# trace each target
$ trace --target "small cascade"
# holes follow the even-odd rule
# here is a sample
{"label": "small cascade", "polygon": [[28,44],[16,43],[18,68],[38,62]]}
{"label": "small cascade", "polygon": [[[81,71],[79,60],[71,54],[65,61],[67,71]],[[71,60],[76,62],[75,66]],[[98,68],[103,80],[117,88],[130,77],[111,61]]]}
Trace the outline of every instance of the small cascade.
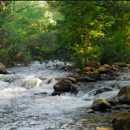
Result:
{"label": "small cascade", "polygon": [[[116,96],[120,88],[126,85],[130,85],[130,73],[118,73],[119,76],[114,80],[106,81],[105,77],[110,75],[102,75],[102,80],[97,82],[85,83],[80,82],[77,84],[78,90],[76,94],[72,93],[65,93],[58,96],[52,96],[53,91],[54,91],[53,87],[58,81],[67,76],[73,74],[72,72],[61,69],[67,66],[71,66],[74,65],[66,61],[66,63],[56,60],[54,62],[50,61],[47,64],[43,62],[42,65],[37,61],[28,66],[20,66],[10,68],[6,68],[6,70],[11,73],[6,75],[1,74],[0,77],[0,130],[47,130],[73,129],[75,130],[96,128],[97,124],[89,120],[90,117],[87,113],[87,111],[91,106],[94,100],[102,98],[108,100],[110,100]],[[57,79],[52,82],[48,83],[48,81],[53,78]],[[107,124],[108,127],[110,127],[109,123],[103,123],[99,126]],[[85,122],[88,122],[87,126],[84,125]],[[91,116],[94,117],[95,115]]]}

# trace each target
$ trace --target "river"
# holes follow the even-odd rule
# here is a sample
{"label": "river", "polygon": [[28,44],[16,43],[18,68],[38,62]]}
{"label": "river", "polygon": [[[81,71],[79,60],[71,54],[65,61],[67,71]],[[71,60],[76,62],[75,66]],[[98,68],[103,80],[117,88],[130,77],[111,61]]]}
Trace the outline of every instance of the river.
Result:
{"label": "river", "polygon": [[[82,83],[76,84],[82,88],[77,94],[69,93],[65,93],[58,96],[52,96],[52,92],[54,91],[53,86],[59,81],[52,82],[48,84],[47,81],[53,78],[60,79],[69,75],[74,74],[71,72],[56,68],[55,66],[57,65],[61,67],[64,66],[64,62],[59,61],[51,62],[50,60],[48,64],[44,63],[40,64],[40,63],[36,61],[28,66],[15,67],[9,68],[4,68],[11,74],[5,74],[7,75],[0,74],[0,130],[64,130],[98,130],[101,128],[105,130],[112,130],[111,124],[111,120],[114,112],[112,113],[87,113],[95,99],[103,98],[104,99],[110,100],[116,96],[120,88],[126,85],[130,85],[130,73],[120,73],[116,80],[108,81],[103,80],[98,82],[82,84]],[[111,90],[105,91],[99,94],[95,95],[95,93],[99,88],[102,89],[107,88]],[[67,63],[68,65],[72,65],[71,63]]]}

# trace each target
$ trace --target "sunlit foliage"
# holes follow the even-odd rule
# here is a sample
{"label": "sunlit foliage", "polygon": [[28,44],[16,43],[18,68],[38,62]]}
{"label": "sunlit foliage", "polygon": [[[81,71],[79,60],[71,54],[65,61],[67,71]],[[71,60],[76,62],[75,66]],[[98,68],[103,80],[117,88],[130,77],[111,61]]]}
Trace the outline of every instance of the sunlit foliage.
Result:
{"label": "sunlit foliage", "polygon": [[[83,67],[85,62],[94,60],[103,63],[107,63],[111,64],[117,61],[127,61],[129,56],[130,42],[130,1],[45,1],[12,1],[13,11],[8,14],[6,8],[1,8],[1,11],[7,15],[3,18],[2,12],[0,15],[0,24],[4,26],[13,30],[9,39],[11,43],[15,45],[20,47],[21,52],[28,52],[27,56],[31,56],[33,60],[43,60],[52,59],[70,60],[76,63],[76,66]],[[5,21],[9,16],[15,14],[16,21],[10,22]]]}

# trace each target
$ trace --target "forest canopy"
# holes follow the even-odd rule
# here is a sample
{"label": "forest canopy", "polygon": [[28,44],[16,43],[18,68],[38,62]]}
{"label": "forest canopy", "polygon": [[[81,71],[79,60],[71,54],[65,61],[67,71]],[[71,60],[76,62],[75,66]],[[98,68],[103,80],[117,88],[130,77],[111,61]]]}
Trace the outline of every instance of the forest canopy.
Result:
{"label": "forest canopy", "polygon": [[130,1],[1,1],[0,6],[0,53],[1,61],[10,66],[15,64],[19,62],[23,62],[27,63],[34,60],[44,61],[45,60],[52,60],[57,59],[70,61],[74,62],[76,67],[83,67],[85,62],[92,61],[97,61],[102,63],[102,64],[106,63],[111,64],[114,62],[120,61],[129,62],[130,56]]}

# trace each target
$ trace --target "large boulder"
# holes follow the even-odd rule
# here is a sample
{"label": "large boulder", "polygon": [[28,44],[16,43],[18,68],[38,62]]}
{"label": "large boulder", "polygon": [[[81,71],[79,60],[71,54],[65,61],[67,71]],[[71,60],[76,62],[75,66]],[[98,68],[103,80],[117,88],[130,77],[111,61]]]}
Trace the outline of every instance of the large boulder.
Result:
{"label": "large boulder", "polygon": [[121,103],[125,103],[130,104],[130,86],[125,86],[123,87],[122,87],[117,95],[116,100],[120,102]]}
{"label": "large boulder", "polygon": [[7,71],[1,67],[0,68],[0,74],[7,74]]}
{"label": "large boulder", "polygon": [[102,65],[98,62],[94,61],[90,62],[86,62],[85,64],[85,67],[91,67],[97,69]]}
{"label": "large boulder", "polygon": [[69,92],[71,89],[72,82],[69,80],[63,80],[59,82],[54,85],[53,87],[56,92]]}
{"label": "large boulder", "polygon": [[103,99],[98,99],[94,101],[91,108],[92,109],[96,111],[103,111],[107,109],[111,109],[111,106],[109,102]]}
{"label": "large boulder", "polygon": [[130,130],[130,113],[128,112],[121,112],[117,114],[116,114],[112,121],[113,126],[113,130]]}

